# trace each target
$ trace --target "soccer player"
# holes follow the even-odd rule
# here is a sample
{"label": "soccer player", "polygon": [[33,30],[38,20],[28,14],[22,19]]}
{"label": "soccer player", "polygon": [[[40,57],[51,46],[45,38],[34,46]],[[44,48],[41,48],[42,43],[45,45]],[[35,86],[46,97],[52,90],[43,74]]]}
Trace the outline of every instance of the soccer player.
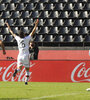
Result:
{"label": "soccer player", "polygon": [[18,37],[16,34],[14,34],[10,27],[8,23],[6,23],[7,26],[10,32],[14,37],[16,40],[18,45],[19,53],[17,59],[17,69],[15,69],[13,76],[14,78],[16,75],[18,71],[19,73],[22,68],[22,66],[25,66],[26,71],[25,78],[25,85],[29,84],[28,83],[29,75],[29,69],[30,65],[29,62],[30,64],[29,55],[29,43],[31,39],[31,38],[34,34],[39,21],[38,18],[35,23],[35,25],[31,33],[27,36],[25,36],[25,35],[21,30]]}
{"label": "soccer player", "polygon": [[4,56],[6,54],[4,45],[2,41],[0,39],[0,45],[3,51]]}

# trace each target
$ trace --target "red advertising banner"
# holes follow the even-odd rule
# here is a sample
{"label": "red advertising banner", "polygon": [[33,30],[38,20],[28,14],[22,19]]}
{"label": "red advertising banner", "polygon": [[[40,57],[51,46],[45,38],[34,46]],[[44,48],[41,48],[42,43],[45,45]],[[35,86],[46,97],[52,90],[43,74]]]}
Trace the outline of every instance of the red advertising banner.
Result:
{"label": "red advertising banner", "polygon": [[[41,60],[90,60],[90,55],[89,57],[90,53],[89,55],[89,50],[39,50],[38,59]],[[0,50],[0,60],[16,60],[18,55],[18,50],[6,50],[6,55],[3,55],[2,50]]]}
{"label": "red advertising banner", "polygon": [[[51,60],[53,61],[49,60],[47,61],[41,60],[42,61],[38,60],[39,61],[31,61],[30,64],[31,64],[30,69],[30,74],[29,81],[34,82],[90,82],[90,61],[71,61]],[[17,62],[15,61],[0,61],[0,81],[24,81],[25,75],[25,71],[24,66],[21,72],[17,74],[17,75],[13,80],[12,76],[17,64]]]}

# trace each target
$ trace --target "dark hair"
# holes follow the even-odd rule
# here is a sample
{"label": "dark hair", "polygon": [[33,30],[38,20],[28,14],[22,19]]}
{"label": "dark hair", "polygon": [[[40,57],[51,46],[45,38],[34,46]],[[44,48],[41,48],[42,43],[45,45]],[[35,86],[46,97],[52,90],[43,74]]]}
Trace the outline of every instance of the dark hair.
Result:
{"label": "dark hair", "polygon": [[30,41],[31,44],[32,42],[31,46],[35,46],[35,42],[34,41]]}
{"label": "dark hair", "polygon": [[20,38],[24,38],[25,36],[24,32],[20,30],[19,34]]}

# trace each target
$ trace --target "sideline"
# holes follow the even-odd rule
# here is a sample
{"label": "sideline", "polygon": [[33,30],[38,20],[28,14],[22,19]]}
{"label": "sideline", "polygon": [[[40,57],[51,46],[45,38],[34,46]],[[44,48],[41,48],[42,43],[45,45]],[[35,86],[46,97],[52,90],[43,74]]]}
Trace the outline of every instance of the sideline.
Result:
{"label": "sideline", "polygon": [[83,92],[80,92],[76,93],[67,93],[54,95],[45,96],[32,98],[30,99],[25,99],[28,100],[37,100],[41,99],[50,98],[62,96],[66,96],[75,95],[82,93]]}

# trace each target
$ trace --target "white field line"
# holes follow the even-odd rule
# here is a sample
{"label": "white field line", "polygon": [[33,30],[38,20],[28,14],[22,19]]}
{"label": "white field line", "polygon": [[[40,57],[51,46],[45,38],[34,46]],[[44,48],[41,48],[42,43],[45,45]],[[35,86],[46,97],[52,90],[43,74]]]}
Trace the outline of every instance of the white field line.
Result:
{"label": "white field line", "polygon": [[39,97],[31,98],[30,100],[34,99],[35,100],[43,99],[48,98],[58,97],[63,96],[67,96],[80,94],[81,92],[77,93],[68,93],[62,94],[52,95]]}

